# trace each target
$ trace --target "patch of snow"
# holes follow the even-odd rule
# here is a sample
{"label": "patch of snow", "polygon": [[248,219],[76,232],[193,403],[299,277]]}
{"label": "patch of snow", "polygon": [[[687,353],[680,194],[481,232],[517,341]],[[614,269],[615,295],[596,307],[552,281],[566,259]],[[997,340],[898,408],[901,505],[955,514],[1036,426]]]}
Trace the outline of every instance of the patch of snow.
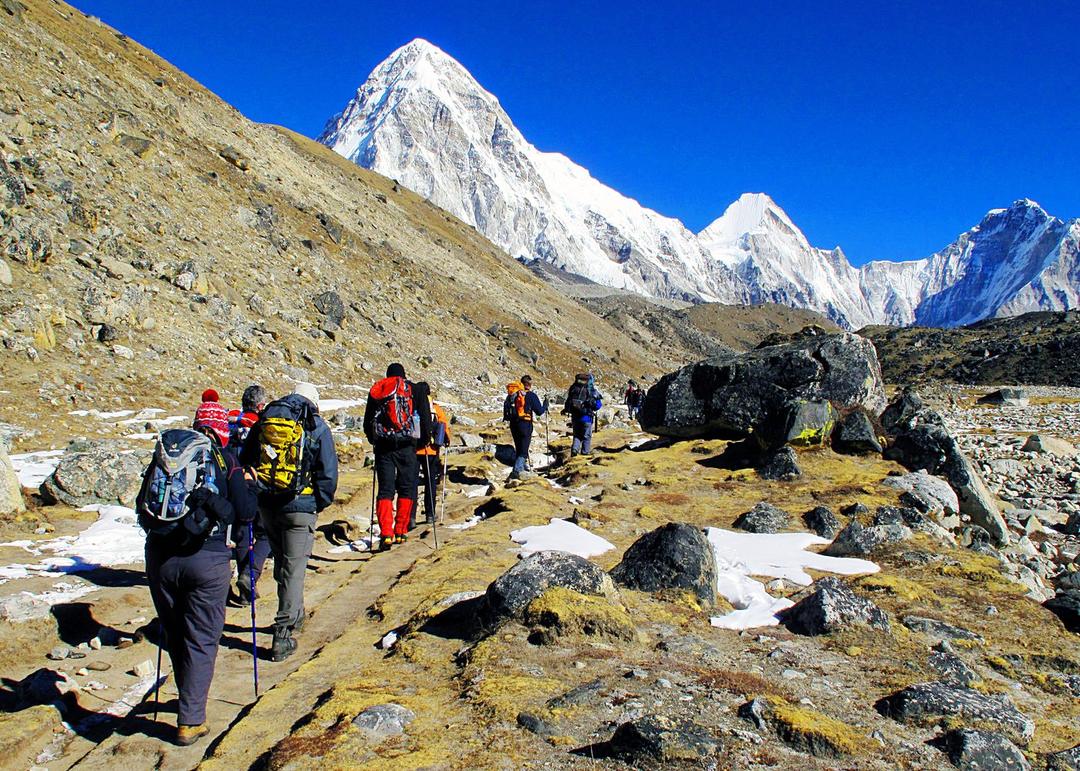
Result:
{"label": "patch of snow", "polygon": [[380,642],[380,647],[385,650],[391,649],[398,641],[398,635],[396,631],[391,631],[382,638]]}
{"label": "patch of snow", "polygon": [[460,523],[456,523],[445,525],[446,529],[457,530],[465,530],[474,527],[483,521],[484,517],[477,515],[472,515],[464,521]]}
{"label": "patch of snow", "polygon": [[808,533],[761,534],[736,532],[717,528],[708,528],[706,532],[716,558],[718,592],[734,606],[735,611],[711,619],[712,626],[739,630],[779,624],[776,614],[793,604],[789,599],[770,596],[762,583],[750,576],[780,578],[800,586],[810,586],[814,579],[806,572],[807,568],[844,575],[870,574],[880,571],[879,566],[870,561],[851,558],[837,558],[806,551],[809,546],[829,544],[830,540]]}
{"label": "patch of snow", "polygon": [[342,409],[346,409],[364,404],[366,404],[366,400],[353,400],[331,399],[320,399],[318,407],[321,413],[325,413]]}
{"label": "patch of snow", "polygon": [[118,418],[126,417],[135,414],[135,410],[122,410],[111,412],[104,412],[94,409],[87,410],[77,410],[71,411],[67,414],[74,416],[83,417],[91,416],[101,420],[112,420]]}
{"label": "patch of snow", "polygon": [[50,450],[13,455],[9,456],[21,486],[26,488],[37,489],[54,472],[65,450]]}
{"label": "patch of snow", "polygon": [[54,583],[52,590],[39,593],[23,592],[0,599],[0,617],[15,623],[47,617],[55,605],[71,602],[95,591],[98,587],[89,583],[76,584],[67,582]]}
{"label": "patch of snow", "polygon": [[364,552],[368,552],[373,550],[373,541],[367,537],[363,537],[357,540],[353,541],[346,544],[335,546],[328,549],[328,553],[333,554],[338,554]]}
{"label": "patch of snow", "polygon": [[[56,576],[88,571],[104,566],[139,564],[143,562],[145,535],[138,526],[135,511],[125,506],[97,504],[85,507],[80,511],[98,511],[99,519],[77,535],[39,541],[16,541],[0,544],[21,548],[36,556],[51,554],[36,565],[11,565],[1,569],[12,577],[25,577],[29,575]],[[21,569],[25,569],[27,575],[18,575]]]}
{"label": "patch of snow", "polygon": [[131,434],[126,436],[125,439],[133,441],[152,441],[156,440],[158,435],[155,433],[138,433],[136,434]]}
{"label": "patch of snow", "polygon": [[511,532],[510,536],[513,541],[522,545],[520,552],[522,557],[539,551],[563,551],[586,558],[602,554],[614,548],[610,542],[574,524],[562,519],[553,518],[548,525],[528,527]]}

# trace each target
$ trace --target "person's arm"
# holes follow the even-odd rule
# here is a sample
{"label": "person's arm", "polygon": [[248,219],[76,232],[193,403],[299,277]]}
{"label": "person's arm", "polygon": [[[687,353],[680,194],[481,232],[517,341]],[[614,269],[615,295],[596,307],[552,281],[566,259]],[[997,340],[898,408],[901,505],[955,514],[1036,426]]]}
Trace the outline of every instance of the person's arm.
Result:
{"label": "person's arm", "polygon": [[369,392],[366,404],[363,421],[363,431],[370,444],[373,444],[375,439],[374,432],[375,401]]}
{"label": "person's arm", "polygon": [[315,435],[317,446],[316,454],[312,469],[312,484],[313,492],[316,503],[316,511],[320,512],[332,504],[335,496],[338,480],[338,462],[332,434],[327,424],[323,420],[319,419]]}
{"label": "person's arm", "polygon": [[228,471],[227,488],[228,497],[233,509],[233,523],[238,524],[246,524],[252,522],[257,515],[257,499],[253,487],[249,482],[243,468],[238,465]]}
{"label": "person's arm", "polygon": [[525,407],[527,412],[530,412],[536,416],[542,416],[545,414],[546,410],[536,393],[533,391],[528,391],[526,398],[526,403]]}
{"label": "person's arm", "polygon": [[420,437],[417,442],[417,447],[425,447],[430,444],[432,431],[432,418],[430,406],[430,388],[425,381],[414,385],[414,404],[420,416]]}

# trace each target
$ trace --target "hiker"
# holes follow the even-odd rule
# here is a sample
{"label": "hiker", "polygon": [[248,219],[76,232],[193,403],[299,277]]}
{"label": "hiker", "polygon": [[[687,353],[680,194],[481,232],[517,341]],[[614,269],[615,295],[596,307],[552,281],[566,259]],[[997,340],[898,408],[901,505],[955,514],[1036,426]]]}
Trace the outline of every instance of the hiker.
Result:
{"label": "hiker", "polygon": [[591,448],[595,414],[602,407],[602,399],[595,387],[595,382],[592,374],[576,374],[575,380],[568,390],[563,413],[570,416],[573,435],[571,450],[571,456],[591,454]]}
{"label": "hiker", "polygon": [[229,440],[227,412],[215,399],[206,399],[197,410],[192,430],[174,429],[164,432],[144,477],[136,505],[140,524],[146,530],[145,561],[148,583],[179,693],[176,743],[187,746],[208,733],[206,705],[225,617],[225,604],[231,578],[231,555],[225,538],[230,525],[243,525],[257,516],[256,500],[232,449],[226,446]]}
{"label": "hiker", "polygon": [[[369,391],[363,422],[365,436],[374,448],[375,458],[374,469],[377,481],[376,511],[380,529],[380,551],[387,551],[392,544],[405,542],[417,495],[417,446],[425,446],[430,442],[431,424],[429,401],[425,387],[417,394],[415,385],[408,380],[403,365],[394,362],[387,368],[385,378],[375,383]],[[397,497],[396,518],[394,503],[395,493]]]}
{"label": "hiker", "polygon": [[634,380],[629,380],[625,396],[624,401],[628,411],[629,420],[634,420],[640,409],[643,397],[643,392]]}
{"label": "hiker", "polygon": [[437,494],[438,488],[442,481],[441,451],[450,444],[450,428],[445,412],[434,400],[434,394],[421,382],[417,387],[417,393],[421,393],[421,385],[427,389],[431,419],[430,442],[417,446],[418,478],[422,480],[425,491],[424,508],[426,522],[432,525],[435,521]]}
{"label": "hiker", "polygon": [[[260,596],[255,588],[270,552],[270,546],[267,533],[259,516],[250,526],[234,525],[232,534],[233,554],[237,569],[237,583],[229,595],[228,604],[232,607],[246,607]],[[240,409],[229,410],[230,446],[242,447],[268,401],[266,391],[261,385],[252,384],[244,390]]]}
{"label": "hiker", "polygon": [[315,526],[319,513],[333,503],[338,481],[338,463],[331,430],[318,412],[319,392],[312,383],[300,382],[295,385],[293,393],[268,404],[260,414],[256,429],[251,431],[241,453],[241,463],[255,469],[259,485],[259,511],[274,561],[274,578],[277,583],[278,607],[273,624],[271,661],[282,662],[297,649],[294,634],[302,630],[305,617],[304,598],[304,576],[314,541]]}
{"label": "hiker", "polygon": [[539,398],[532,390],[532,377],[526,374],[518,381],[507,385],[507,395],[504,401],[504,419],[509,422],[515,449],[515,461],[509,479],[519,479],[526,469],[532,437],[534,418],[547,414],[549,400],[545,398],[542,403]]}

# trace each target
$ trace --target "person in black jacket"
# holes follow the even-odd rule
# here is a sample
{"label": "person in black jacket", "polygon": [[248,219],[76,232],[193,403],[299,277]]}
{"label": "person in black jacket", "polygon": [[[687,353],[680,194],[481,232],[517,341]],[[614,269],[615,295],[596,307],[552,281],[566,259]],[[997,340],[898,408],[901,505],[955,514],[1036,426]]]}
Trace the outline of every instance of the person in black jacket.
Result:
{"label": "person in black jacket", "polygon": [[[380,530],[380,550],[386,551],[392,544],[406,542],[410,519],[416,504],[418,473],[417,447],[429,445],[431,432],[430,397],[426,384],[414,384],[407,380],[404,368],[399,362],[388,366],[385,378],[374,384],[369,392],[364,418],[364,432],[375,451],[375,470],[378,488],[376,506]],[[409,426],[398,425],[399,401],[411,401],[412,418]],[[396,518],[394,514],[395,492],[397,496]]]}
{"label": "person in black jacket", "polygon": [[[207,517],[210,527],[203,537],[177,537],[178,530],[168,534],[148,533],[145,548],[145,564],[150,591],[170,658],[179,695],[176,742],[188,746],[210,731],[206,719],[206,706],[225,618],[225,604],[231,578],[231,553],[225,538],[231,524],[251,523],[257,512],[256,501],[232,448],[227,447],[228,429],[224,408],[218,414],[202,405],[193,428],[209,436],[214,444],[213,460],[220,494],[203,487],[191,491],[186,502],[191,512],[188,517]],[[137,502],[137,510],[143,511],[145,486]]]}
{"label": "person in black jacket", "polygon": [[[308,486],[295,496],[265,489],[259,493],[259,510],[274,560],[274,572],[278,593],[278,609],[273,622],[272,661],[282,661],[293,653],[298,645],[293,635],[302,629],[305,616],[304,601],[304,581],[307,564],[314,544],[314,535],[318,514],[333,503],[338,481],[338,462],[331,430],[318,412],[319,393],[316,387],[309,383],[298,383],[291,394],[268,406],[266,413],[275,405],[285,405],[311,417],[312,425],[306,440],[309,475]],[[252,430],[245,443],[240,460],[246,466],[257,466],[262,452],[260,430]]]}
{"label": "person in black jacket", "polygon": [[509,479],[519,479],[525,471],[528,461],[533,431],[533,418],[543,416],[548,411],[548,401],[546,397],[542,403],[532,388],[532,377],[524,374],[520,380],[523,389],[514,396],[510,412],[510,428],[515,447],[515,460]]}

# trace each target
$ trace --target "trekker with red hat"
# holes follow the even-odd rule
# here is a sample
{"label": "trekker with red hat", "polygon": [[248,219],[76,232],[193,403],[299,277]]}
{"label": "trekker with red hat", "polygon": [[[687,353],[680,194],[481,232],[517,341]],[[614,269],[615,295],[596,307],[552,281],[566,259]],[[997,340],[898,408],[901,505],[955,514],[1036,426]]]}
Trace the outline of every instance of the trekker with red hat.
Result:
{"label": "trekker with red hat", "polygon": [[163,637],[160,643],[169,653],[179,694],[176,743],[189,746],[210,731],[206,719],[206,706],[225,618],[225,604],[231,578],[230,553],[226,538],[231,525],[248,523],[257,515],[256,501],[244,473],[228,443],[227,413],[209,389],[197,411],[192,429],[171,429],[161,433],[153,458],[145,473],[136,504],[139,523],[146,532],[145,559],[147,580]]}
{"label": "trekker with red hat", "polygon": [[[229,597],[229,605],[233,607],[249,606],[260,595],[255,588],[271,550],[267,533],[260,517],[256,517],[249,532],[247,527],[235,526],[233,530],[233,555],[237,568],[237,582]],[[258,422],[259,414],[266,406],[268,399],[266,391],[261,385],[253,384],[243,390],[241,408],[229,410],[230,444],[238,448],[242,446],[248,435]]]}
{"label": "trekker with red hat", "polygon": [[[380,551],[388,550],[392,544],[406,542],[411,516],[416,505],[418,467],[417,446],[425,446],[430,443],[431,427],[430,404],[427,392],[417,394],[415,385],[408,380],[403,366],[399,362],[388,366],[385,378],[374,384],[369,392],[364,418],[364,432],[374,449],[377,483],[376,510],[381,534]],[[397,496],[396,518],[394,508],[395,492]]]}

